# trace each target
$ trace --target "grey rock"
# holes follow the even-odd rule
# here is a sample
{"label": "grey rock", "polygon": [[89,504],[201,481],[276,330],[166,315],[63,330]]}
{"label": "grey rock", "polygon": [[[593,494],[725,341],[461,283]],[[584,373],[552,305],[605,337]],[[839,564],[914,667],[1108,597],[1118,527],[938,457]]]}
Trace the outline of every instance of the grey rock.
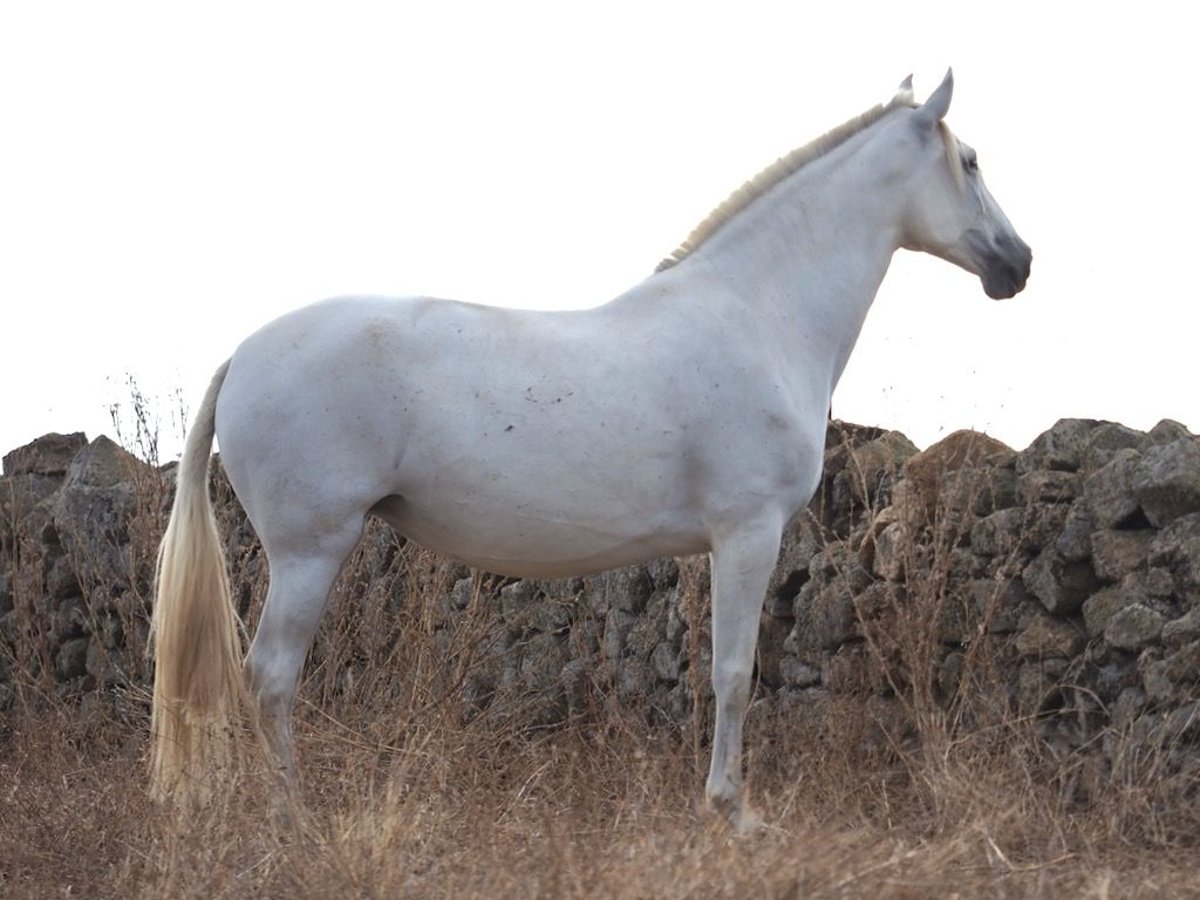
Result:
{"label": "grey rock", "polygon": [[1132,448],[1115,451],[1111,460],[1085,480],[1082,495],[1087,505],[1089,516],[1097,528],[1111,528],[1120,527],[1140,512],[1140,506],[1133,493],[1133,480],[1141,460],[1141,454]]}
{"label": "grey rock", "polygon": [[1193,436],[1186,426],[1174,420],[1168,419],[1162,419],[1147,434],[1148,442],[1155,445],[1168,444],[1180,439]]}
{"label": "grey rock", "polygon": [[1079,562],[1090,558],[1092,553],[1092,534],[1095,529],[1085,504],[1081,502],[1075,502],[1071,506],[1060,533],[1054,543],[1055,550],[1068,562]]}
{"label": "grey rock", "polygon": [[786,655],[781,658],[780,666],[781,676],[785,684],[797,688],[804,688],[819,685],[821,681],[821,670],[791,655]]}
{"label": "grey rock", "polygon": [[1017,455],[1016,466],[1017,472],[1022,474],[1038,470],[1074,472],[1080,469],[1088,441],[1094,430],[1104,423],[1094,420],[1065,418],[1059,421],[1032,441],[1028,448]]}
{"label": "grey rock", "polygon": [[1200,638],[1200,606],[1190,610],[1179,618],[1166,623],[1163,627],[1161,637],[1166,647],[1177,648]]}
{"label": "grey rock", "polygon": [[[974,431],[957,431],[906,461],[904,472],[904,481],[896,486],[893,500],[903,519],[914,525],[938,523],[941,528],[958,527],[961,513],[974,503],[976,476],[947,476],[962,470],[985,470],[993,468],[1012,468],[1017,457],[1009,447],[989,436]],[[942,496],[943,487],[948,491],[947,497]]]}
{"label": "grey rock", "polygon": [[130,542],[129,525],[137,509],[136,477],[152,478],[151,468],[102,435],[79,452],[71,463],[54,507],[54,523],[65,550],[73,562],[76,576],[85,591],[92,591],[98,586],[125,588],[132,586],[136,575]]}
{"label": "grey rock", "polygon": [[1082,610],[1087,635],[1092,638],[1103,636],[1111,618],[1120,610],[1138,603],[1142,598],[1139,594],[1123,585],[1115,585],[1101,589],[1088,598],[1083,605]]}
{"label": "grey rock", "polygon": [[55,658],[55,675],[59,681],[69,681],[82,676],[86,674],[87,668],[88,639],[84,637],[77,637],[66,641],[60,646]]}
{"label": "grey rock", "polygon": [[605,620],[601,646],[603,655],[606,659],[615,660],[621,657],[625,646],[626,637],[638,620],[633,614],[614,608],[609,610]]}
{"label": "grey rock", "polygon": [[1122,531],[1106,529],[1092,533],[1091,538],[1093,567],[1100,578],[1107,581],[1118,581],[1131,572],[1146,565],[1151,542],[1156,533],[1150,530]]}
{"label": "grey rock", "polygon": [[783,534],[778,560],[768,584],[767,596],[772,603],[772,613],[778,615],[785,609],[790,615],[790,607],[803,584],[809,577],[809,565],[812,558],[826,543],[816,519],[806,512],[802,512],[788,527]]}
{"label": "grey rock", "polygon": [[887,525],[875,538],[872,571],[880,577],[890,581],[902,581],[905,575],[905,551],[910,541],[908,524],[898,521]]}
{"label": "grey rock", "polygon": [[1200,641],[1192,641],[1171,652],[1147,650],[1139,657],[1138,664],[1147,697],[1156,704],[1167,705],[1195,700],[1197,685],[1200,681]]}
{"label": "grey rock", "polygon": [[1145,692],[1141,687],[1135,685],[1126,688],[1120,692],[1117,698],[1112,717],[1112,723],[1115,728],[1123,730],[1128,728],[1148,706],[1148,699]]}
{"label": "grey rock", "polygon": [[981,519],[972,526],[970,534],[970,546],[975,553],[986,556],[998,556],[1010,553],[1021,545],[1024,511],[1020,508],[1001,509]]}
{"label": "grey rock", "polygon": [[1131,651],[1139,650],[1159,638],[1165,624],[1165,619],[1161,613],[1139,603],[1135,603],[1116,610],[1109,619],[1104,629],[1104,639],[1110,646]]}
{"label": "grey rock", "polygon": [[1015,638],[1015,647],[1022,658],[1070,658],[1077,654],[1084,646],[1084,636],[1076,625],[1070,622],[1041,615],[1034,618]]}
{"label": "grey rock", "polygon": [[654,584],[644,566],[633,566],[599,574],[585,579],[586,590],[591,608],[599,614],[614,607],[635,615],[642,611],[654,590]]}
{"label": "grey rock", "polygon": [[802,591],[796,605],[796,626],[802,630],[811,646],[827,649],[834,649],[856,636],[855,596],[846,583],[828,583],[816,589]]}
{"label": "grey rock", "polygon": [[1078,504],[1052,504],[1042,503],[1025,506],[1021,529],[1021,550],[1027,552],[1036,552],[1055,545],[1062,533],[1068,519]]}
{"label": "grey rock", "polygon": [[678,652],[668,643],[660,642],[655,647],[651,655],[651,665],[655,673],[660,680],[673,684],[679,680],[681,669]]}
{"label": "grey rock", "polygon": [[873,691],[873,673],[867,648],[861,644],[844,644],[834,653],[825,656],[822,660],[822,684],[833,694],[867,695]]}
{"label": "grey rock", "polygon": [[1029,660],[1020,665],[1017,675],[1017,698],[1020,711],[1026,715],[1036,714],[1042,711],[1047,702],[1061,686],[1062,667],[1057,660]]}
{"label": "grey rock", "polygon": [[86,436],[82,432],[69,434],[50,433],[8,453],[3,458],[3,476],[10,476],[27,474],[57,477],[64,476],[71,461],[87,443]]}
{"label": "grey rock", "polygon": [[1028,620],[1035,604],[1020,578],[999,579],[973,579],[969,587],[975,609],[975,615],[991,634],[1003,634],[1015,632],[1020,628],[1022,621]]}
{"label": "grey rock", "polygon": [[1152,539],[1148,554],[1148,565],[1168,569],[1178,585],[1185,590],[1200,590],[1200,513],[1192,513],[1173,520]]}
{"label": "grey rock", "polygon": [[1081,462],[1083,471],[1090,472],[1100,468],[1111,460],[1117,451],[1127,449],[1142,450],[1150,443],[1146,433],[1115,423],[1106,422],[1099,425],[1088,435],[1085,443]]}
{"label": "grey rock", "polygon": [[1100,586],[1090,565],[1084,562],[1070,562],[1062,559],[1053,548],[1047,548],[1026,567],[1022,574],[1026,588],[1037,598],[1050,613],[1062,616],[1077,612],[1089,595]]}
{"label": "grey rock", "polygon": [[1080,476],[1074,472],[1051,470],[1035,470],[1019,475],[1017,490],[1018,497],[1024,504],[1043,503],[1070,503],[1078,496],[1080,489]]}
{"label": "grey rock", "polygon": [[1151,524],[1161,527],[1186,514],[1200,511],[1200,443],[1189,436],[1167,444],[1153,447],[1144,453],[1132,479],[1133,494]]}
{"label": "grey rock", "polygon": [[852,501],[866,509],[878,508],[890,494],[890,487],[907,461],[918,453],[918,449],[905,435],[895,431],[888,431],[878,437],[850,448],[843,474]]}

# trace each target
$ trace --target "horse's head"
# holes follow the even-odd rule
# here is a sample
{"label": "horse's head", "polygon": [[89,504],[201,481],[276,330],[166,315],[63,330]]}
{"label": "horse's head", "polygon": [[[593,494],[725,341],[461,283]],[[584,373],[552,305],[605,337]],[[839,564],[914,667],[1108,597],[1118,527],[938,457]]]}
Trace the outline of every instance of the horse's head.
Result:
{"label": "horse's head", "polygon": [[906,113],[907,140],[917,142],[919,163],[906,171],[908,203],[903,220],[902,247],[923,251],[947,260],[980,277],[986,294],[993,299],[1009,298],[1023,289],[1030,272],[1032,253],[989,192],[982,178],[975,151],[955,138],[943,121],[950,104],[953,88],[952,72],[948,72],[942,83],[926,102]]}

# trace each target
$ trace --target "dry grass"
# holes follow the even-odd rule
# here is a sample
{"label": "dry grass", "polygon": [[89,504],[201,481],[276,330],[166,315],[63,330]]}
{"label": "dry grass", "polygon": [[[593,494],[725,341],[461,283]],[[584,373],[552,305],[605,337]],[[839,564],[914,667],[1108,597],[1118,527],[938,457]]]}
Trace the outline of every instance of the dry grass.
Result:
{"label": "dry grass", "polygon": [[4,814],[0,821],[0,890],[5,896],[174,897],[449,897],[494,896],[578,897],[867,896],[901,897],[1184,896],[1195,888],[1195,865],[1186,851],[1111,839],[1094,815],[1074,816],[1056,807],[1053,788],[1041,783],[1018,742],[961,750],[938,771],[912,771],[903,757],[854,754],[853,727],[813,740],[776,719],[751,736],[755,746],[773,748],[755,753],[755,785],[766,827],[753,837],[737,839],[696,808],[702,767],[681,741],[616,719],[537,736],[434,720],[407,728],[403,749],[380,745],[355,717],[386,713],[362,708],[332,721],[311,707],[302,710],[301,749],[307,772],[306,809],[288,822],[269,811],[263,780],[249,771],[230,799],[181,824],[153,806],[145,795],[144,714],[113,716],[114,709],[52,710],[23,718],[5,740],[0,761]]}
{"label": "dry grass", "polygon": [[[894,730],[856,697],[836,700],[821,723],[800,725],[783,704],[762,700],[747,725],[749,788],[765,827],[739,839],[700,808],[708,738],[648,725],[646,712],[595,692],[590,712],[557,728],[543,729],[509,705],[464,714],[463,687],[495,634],[495,615],[479,579],[454,630],[442,615],[455,570],[377,530],[359,551],[382,576],[365,583],[344,576],[306,675],[295,723],[304,782],[300,805],[279,809],[253,751],[229,795],[182,822],[147,797],[148,692],[131,686],[77,697],[55,694],[32,662],[9,658],[16,684],[0,722],[0,895],[7,897],[895,897],[1154,897],[1200,895],[1200,868],[1194,860],[1197,813],[1175,810],[1155,790],[1155,759],[1131,760],[1128,770],[1092,784],[1087,804],[1078,803],[1079,758],[1054,758],[1036,736],[1036,721],[935,698],[928,622],[942,612],[942,556],[925,557],[929,578],[911,582],[908,603],[892,597],[891,644],[868,640],[911,725]],[[234,589],[253,617],[265,586],[253,552],[231,539],[244,576]],[[960,687],[987,679],[987,659],[968,658]],[[149,542],[155,528],[134,529],[134,541]],[[143,514],[162,518],[159,501],[152,497]]]}

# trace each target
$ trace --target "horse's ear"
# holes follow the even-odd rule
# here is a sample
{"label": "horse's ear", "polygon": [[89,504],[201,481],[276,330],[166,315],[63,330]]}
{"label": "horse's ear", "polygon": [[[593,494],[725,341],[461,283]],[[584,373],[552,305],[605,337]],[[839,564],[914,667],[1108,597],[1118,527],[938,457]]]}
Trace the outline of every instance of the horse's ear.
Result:
{"label": "horse's ear", "polygon": [[948,111],[953,91],[953,75],[952,70],[948,70],[941,84],[921,107],[917,111],[918,121],[931,127],[942,120]]}

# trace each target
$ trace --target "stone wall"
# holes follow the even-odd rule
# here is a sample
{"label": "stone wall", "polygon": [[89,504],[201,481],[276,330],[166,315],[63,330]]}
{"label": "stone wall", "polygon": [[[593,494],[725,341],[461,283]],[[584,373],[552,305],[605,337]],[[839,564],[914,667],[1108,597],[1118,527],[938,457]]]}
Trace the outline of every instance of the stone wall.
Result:
{"label": "stone wall", "polygon": [[[819,494],[788,529],[761,620],[755,709],[782,711],[818,726],[832,703],[856,702],[882,730],[902,734],[920,715],[951,715],[968,727],[1000,713],[1038,720],[1048,746],[1093,754],[1111,769],[1119,764],[1117,735],[1137,735],[1172,749],[1175,771],[1195,774],[1200,762],[1194,746],[1200,726],[1200,439],[1170,420],[1145,433],[1107,422],[1063,419],[1020,453],[980,434],[960,431],[921,453],[899,433],[832,422]],[[389,656],[416,614],[405,597],[426,597],[419,622],[450,666],[469,655],[458,689],[465,712],[517,715],[546,726],[608,702],[626,703],[663,722],[690,729],[697,696],[707,697],[709,663],[706,560],[662,560],[593,577],[544,582],[483,578],[407,547],[382,526],[372,528],[339,586],[335,619],[319,636],[313,659],[329,658],[349,641],[361,648],[339,659],[331,690]],[[104,437],[89,443],[79,434],[47,436],[6,456],[0,488],[0,707],[12,703],[24,684],[72,694],[149,684],[145,650],[153,553],[169,504],[174,468],[151,469]],[[255,538],[219,476],[215,490],[243,614],[253,618],[266,580]]]}

